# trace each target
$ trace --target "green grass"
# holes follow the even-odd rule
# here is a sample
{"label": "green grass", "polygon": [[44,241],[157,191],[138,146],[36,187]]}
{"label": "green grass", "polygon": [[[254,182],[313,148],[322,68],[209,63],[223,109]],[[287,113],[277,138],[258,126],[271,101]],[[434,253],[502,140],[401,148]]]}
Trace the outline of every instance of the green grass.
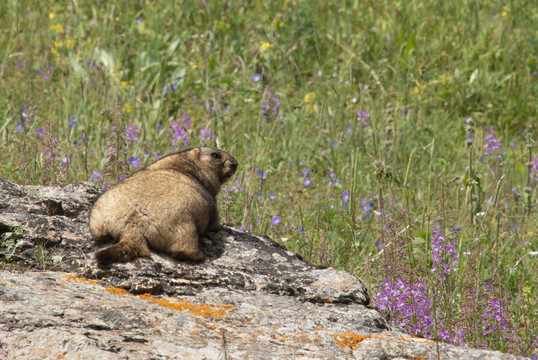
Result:
{"label": "green grass", "polygon": [[[0,140],[2,144],[0,176],[22,183],[65,182],[90,181],[95,171],[106,172],[110,116],[117,95],[121,97],[126,124],[139,127],[138,141],[128,143],[125,160],[135,156],[144,165],[175,149],[168,134],[169,123],[188,113],[193,125],[187,132],[191,145],[200,145],[199,130],[208,127],[214,136],[206,144],[227,150],[240,161],[240,173],[231,191],[222,191],[220,203],[223,222],[270,236],[315,263],[354,271],[375,292],[381,280],[371,269],[380,252],[375,241],[382,241],[383,213],[389,200],[409,210],[414,246],[408,254],[426,266],[431,266],[431,236],[439,216],[461,229],[457,236],[459,265],[455,277],[462,280],[468,267],[467,254],[477,254],[476,277],[485,281],[497,279],[510,304],[510,318],[521,341],[512,349],[501,341],[473,338],[470,344],[531,355],[537,332],[537,181],[529,178],[529,161],[537,156],[538,9],[527,1],[490,2],[480,1],[316,1],[223,2],[111,1],[77,2],[10,0],[0,14]],[[268,122],[260,113],[267,88],[280,99],[280,116]],[[502,144],[502,167],[494,155],[482,157],[489,125]],[[55,162],[44,162],[42,154],[52,146],[58,152]],[[369,126],[358,126],[357,109],[369,113]],[[361,203],[366,199],[375,207],[369,218]],[[467,131],[475,136],[471,149],[464,144]],[[37,137],[37,130],[49,127],[49,135]],[[69,166],[61,166],[59,159],[70,156]],[[454,297],[462,293],[461,283],[453,289]],[[331,171],[338,182],[329,187]],[[263,77],[255,83],[252,78],[256,72]],[[474,120],[467,130],[465,116]],[[311,183],[305,186],[305,168]],[[282,219],[277,225],[272,222],[276,215]],[[70,128],[69,117],[78,123]],[[441,186],[442,172],[447,186]],[[341,199],[347,193],[347,204]]]}

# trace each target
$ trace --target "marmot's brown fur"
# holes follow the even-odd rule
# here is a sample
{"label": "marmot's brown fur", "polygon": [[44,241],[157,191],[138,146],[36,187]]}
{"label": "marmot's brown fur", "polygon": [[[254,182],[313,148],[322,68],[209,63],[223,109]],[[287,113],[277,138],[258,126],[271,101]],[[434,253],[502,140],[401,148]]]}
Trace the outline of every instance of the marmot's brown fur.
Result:
{"label": "marmot's brown fur", "polygon": [[90,229],[95,242],[99,244],[116,241],[117,243],[96,253],[95,257],[99,265],[103,266],[120,261],[127,261],[140,256],[149,256],[151,249],[169,254],[173,257],[197,261],[204,259],[204,255],[198,250],[199,236],[207,231],[218,231],[223,229],[217,211],[216,198],[221,186],[225,182],[235,173],[238,163],[232,156],[222,150],[206,147],[197,147],[188,149],[169,155],[138,171],[104,192],[93,205],[90,216]]}

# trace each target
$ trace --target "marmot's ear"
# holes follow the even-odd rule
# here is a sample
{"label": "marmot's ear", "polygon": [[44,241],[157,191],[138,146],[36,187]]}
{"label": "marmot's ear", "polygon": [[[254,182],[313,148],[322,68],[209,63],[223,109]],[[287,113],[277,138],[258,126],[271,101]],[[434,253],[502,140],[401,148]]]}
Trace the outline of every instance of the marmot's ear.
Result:
{"label": "marmot's ear", "polygon": [[193,149],[189,151],[189,155],[194,158],[198,159],[200,156],[200,148],[197,147],[193,148]]}

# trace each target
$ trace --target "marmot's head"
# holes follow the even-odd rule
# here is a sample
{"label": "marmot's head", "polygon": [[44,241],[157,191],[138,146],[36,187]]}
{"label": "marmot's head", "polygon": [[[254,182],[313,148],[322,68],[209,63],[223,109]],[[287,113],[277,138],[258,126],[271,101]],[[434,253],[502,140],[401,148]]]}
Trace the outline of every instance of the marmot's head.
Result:
{"label": "marmot's head", "polygon": [[199,167],[205,170],[205,169],[218,175],[221,184],[225,183],[236,172],[238,161],[229,154],[219,149],[208,147],[198,147],[196,148],[192,148],[189,152],[189,156],[197,159]]}

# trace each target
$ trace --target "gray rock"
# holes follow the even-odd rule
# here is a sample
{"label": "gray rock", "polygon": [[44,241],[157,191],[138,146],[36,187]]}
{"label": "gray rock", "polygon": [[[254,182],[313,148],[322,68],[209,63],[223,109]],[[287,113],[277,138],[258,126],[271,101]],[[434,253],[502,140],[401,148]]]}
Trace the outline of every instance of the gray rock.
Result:
{"label": "gray rock", "polygon": [[150,259],[140,259],[102,269],[97,268],[92,256],[95,251],[88,229],[88,211],[101,191],[91,184],[72,184],[64,187],[20,186],[0,178],[0,312],[0,359],[317,359],[437,359],[495,359],[515,359],[515,357],[497,352],[462,348],[410,336],[389,324],[376,310],[370,308],[367,292],[358,280],[345,272],[316,268],[266,238],[232,229],[203,237],[200,246],[207,258],[201,263],[178,262],[162,254],[153,253]]}

